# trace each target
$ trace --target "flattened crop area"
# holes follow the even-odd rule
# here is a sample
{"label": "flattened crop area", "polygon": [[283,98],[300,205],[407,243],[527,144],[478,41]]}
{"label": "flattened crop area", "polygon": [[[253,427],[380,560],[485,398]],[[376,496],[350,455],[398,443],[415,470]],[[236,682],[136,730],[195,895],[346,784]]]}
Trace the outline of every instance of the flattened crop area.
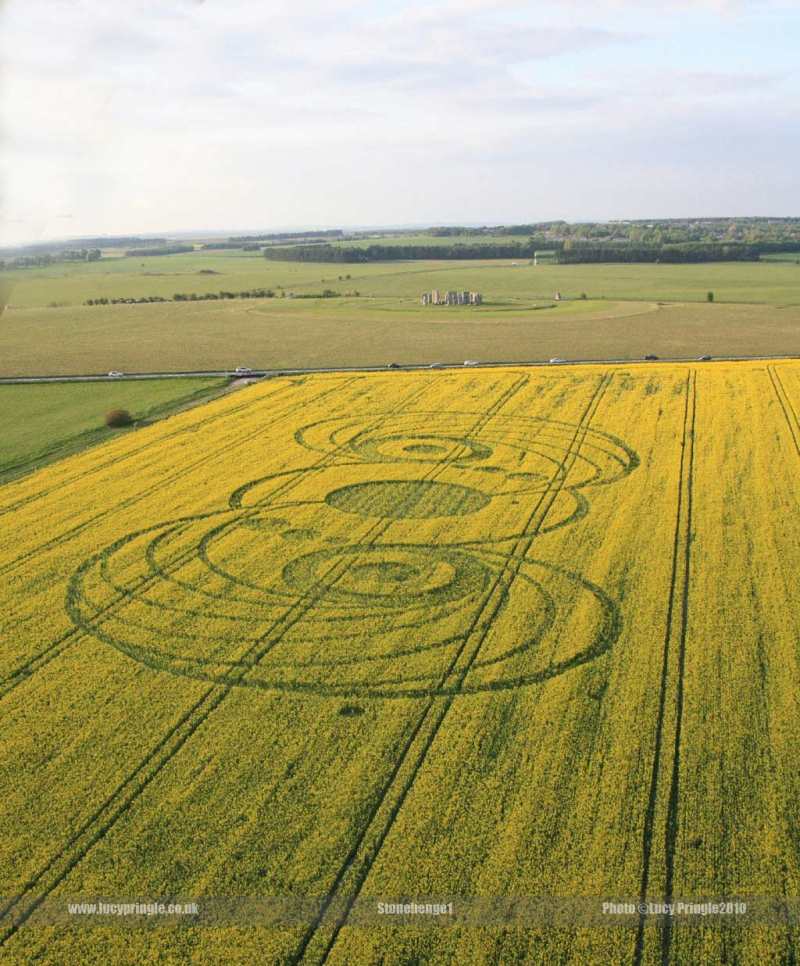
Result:
{"label": "flattened crop area", "polygon": [[[789,362],[337,375],[271,381],[73,457],[0,490],[2,824],[0,855],[0,944],[8,961],[140,963],[160,953],[169,962],[685,962],[794,957],[795,929],[766,905],[800,895],[797,843],[798,633],[800,366]],[[639,914],[602,919],[603,901],[715,900],[745,896],[758,915],[692,922]],[[198,917],[103,917],[77,913],[70,904],[98,902],[198,902]],[[379,903],[452,902],[452,910],[435,918],[386,915]]]}

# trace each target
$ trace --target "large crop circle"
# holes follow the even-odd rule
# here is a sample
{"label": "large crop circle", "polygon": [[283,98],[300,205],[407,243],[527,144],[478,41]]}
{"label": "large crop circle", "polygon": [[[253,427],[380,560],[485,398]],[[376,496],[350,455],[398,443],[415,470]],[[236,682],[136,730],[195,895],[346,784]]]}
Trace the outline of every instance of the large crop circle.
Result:
{"label": "large crop circle", "polygon": [[230,686],[337,696],[414,699],[483,692],[538,683],[599,657],[614,642],[622,625],[617,607],[602,589],[550,562],[530,558],[533,540],[585,517],[590,509],[584,491],[619,480],[637,466],[637,455],[617,437],[557,420],[460,412],[415,412],[322,420],[297,431],[294,437],[309,462],[243,482],[231,495],[226,509],[164,522],[124,536],[84,562],[70,581],[66,608],[76,627],[153,669]]}

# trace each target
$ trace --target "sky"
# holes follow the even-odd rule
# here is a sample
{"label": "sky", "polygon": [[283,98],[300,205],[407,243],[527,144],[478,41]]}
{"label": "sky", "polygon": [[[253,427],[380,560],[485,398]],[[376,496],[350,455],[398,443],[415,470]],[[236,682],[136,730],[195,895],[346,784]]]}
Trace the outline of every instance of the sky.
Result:
{"label": "sky", "polygon": [[561,218],[569,220],[730,215],[800,215],[800,116],[800,1],[738,0],[426,0],[254,0],[0,0],[0,244],[90,235],[424,224],[509,224]]}

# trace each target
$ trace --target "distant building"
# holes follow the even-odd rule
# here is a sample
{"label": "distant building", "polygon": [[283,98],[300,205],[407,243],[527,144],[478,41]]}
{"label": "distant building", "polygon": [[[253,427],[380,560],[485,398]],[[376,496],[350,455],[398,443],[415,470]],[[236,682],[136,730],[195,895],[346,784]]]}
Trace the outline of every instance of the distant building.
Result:
{"label": "distant building", "polygon": [[421,294],[420,299],[421,304],[425,306],[430,305],[478,305],[482,304],[482,295],[480,292],[460,291],[449,291],[443,294],[437,288],[429,292],[425,292]]}

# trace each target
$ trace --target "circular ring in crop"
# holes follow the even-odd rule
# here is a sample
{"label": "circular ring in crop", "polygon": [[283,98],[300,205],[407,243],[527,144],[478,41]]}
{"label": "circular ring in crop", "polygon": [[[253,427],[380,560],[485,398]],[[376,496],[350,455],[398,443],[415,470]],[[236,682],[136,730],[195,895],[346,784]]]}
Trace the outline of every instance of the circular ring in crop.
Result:
{"label": "circular ring in crop", "polygon": [[[377,433],[355,418],[324,420],[296,433],[298,444],[326,455],[310,467],[270,474],[242,485],[231,496],[227,509],[169,521],[128,534],[85,561],[70,581],[66,608],[76,626],[150,668],[225,685],[341,697],[426,698],[483,692],[538,683],[597,658],[613,644],[622,629],[619,609],[603,590],[577,574],[517,551],[538,506],[548,507],[535,529],[535,537],[586,516],[590,504],[581,491],[621,479],[635,468],[639,458],[622,440],[597,430],[583,429],[579,450],[572,452],[578,426],[556,420],[497,415],[482,424],[472,412],[389,414]],[[471,531],[443,527],[437,520],[468,514]]]}

